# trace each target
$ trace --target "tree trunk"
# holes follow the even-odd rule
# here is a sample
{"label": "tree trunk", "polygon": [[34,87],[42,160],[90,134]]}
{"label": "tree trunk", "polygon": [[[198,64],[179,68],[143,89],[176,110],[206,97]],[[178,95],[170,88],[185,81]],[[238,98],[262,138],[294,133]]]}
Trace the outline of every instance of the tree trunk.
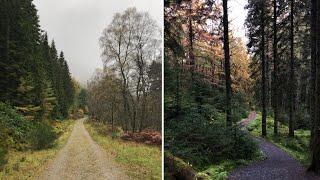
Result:
{"label": "tree trunk", "polygon": [[193,86],[194,80],[194,72],[195,66],[194,68],[195,62],[195,60],[193,50],[193,35],[192,18],[192,0],[190,0],[189,7],[189,19],[188,21],[189,25],[188,23],[189,39],[189,61],[191,68],[191,76],[192,82],[191,82]]}
{"label": "tree trunk", "polygon": [[125,83],[124,82],[122,89],[123,87],[122,92],[122,94],[124,102],[123,101],[124,113],[124,117],[125,115],[124,119],[125,123],[124,121],[125,125],[125,132],[129,131],[128,130],[128,125],[129,113],[128,109],[129,111],[127,93],[126,89],[127,87]]}
{"label": "tree trunk", "polygon": [[180,78],[181,72],[181,67],[179,63],[179,58],[175,57],[176,60],[175,63],[174,67],[176,71],[175,72],[175,78],[176,82],[175,87],[175,94],[174,98],[175,102],[175,106],[174,110],[175,108],[174,116],[176,117],[180,114],[181,110],[181,94],[180,90],[181,82]]}
{"label": "tree trunk", "polygon": [[273,102],[274,120],[274,134],[278,134],[278,122],[279,114],[278,103],[279,105],[278,99],[279,101],[278,92],[278,71],[277,48],[278,41],[277,32],[277,0],[274,0],[273,3],[274,12],[273,21],[273,31],[274,35],[273,44],[273,63],[274,67],[273,78]]}
{"label": "tree trunk", "polygon": [[227,127],[232,127],[231,108],[231,91],[232,93],[231,86],[230,66],[230,54],[229,39],[228,32],[229,34],[228,19],[228,0],[223,0],[223,16],[224,36],[224,49],[225,65],[224,70],[225,68],[225,73],[226,93],[226,123]]}
{"label": "tree trunk", "polygon": [[266,69],[265,50],[265,12],[264,7],[265,3],[266,2],[262,1],[262,7],[261,5],[262,10],[261,19],[261,34],[262,38],[261,51],[261,56],[262,64],[261,62],[262,74],[262,112],[262,136],[266,136],[267,135],[266,128],[266,107]]}
{"label": "tree trunk", "polygon": [[290,104],[289,115],[289,137],[294,137],[294,116],[295,98],[295,80],[294,75],[295,71],[294,66],[294,27],[294,0],[291,0],[291,4],[290,23],[291,23],[290,28],[290,60],[291,58],[290,65],[290,89],[291,89],[289,93],[290,97],[289,100]]}
{"label": "tree trunk", "polygon": [[311,28],[311,44],[312,64],[311,68],[312,74],[312,86],[313,84],[312,91],[313,89],[311,100],[314,99],[311,105],[312,134],[311,145],[311,149],[312,159],[311,164],[308,170],[313,171],[317,174],[320,174],[320,108],[319,110],[320,102],[320,61],[319,54],[320,46],[320,37],[319,33],[320,29],[319,24],[320,26],[320,18],[319,16],[320,4],[318,0],[312,0],[311,13],[312,11]]}
{"label": "tree trunk", "polygon": [[111,120],[112,132],[114,132],[114,102],[112,103],[111,116]]}
{"label": "tree trunk", "polygon": [[311,72],[310,99],[310,120],[311,128],[310,126],[311,132],[311,137],[310,146],[312,146],[312,142],[314,130],[315,114],[315,93],[316,69],[316,62],[317,56],[316,58],[317,52],[316,54],[317,36],[316,30],[317,22],[316,24],[317,17],[316,8],[317,0],[312,0],[311,13],[311,58]]}

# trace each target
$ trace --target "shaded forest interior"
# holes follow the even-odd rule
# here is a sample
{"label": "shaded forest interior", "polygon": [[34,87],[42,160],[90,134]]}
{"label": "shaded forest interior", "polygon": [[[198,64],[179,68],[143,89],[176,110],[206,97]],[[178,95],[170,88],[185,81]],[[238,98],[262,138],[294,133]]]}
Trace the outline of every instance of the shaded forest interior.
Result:
{"label": "shaded forest interior", "polygon": [[[262,1],[249,0],[245,8],[248,12],[245,24],[248,41],[246,45],[241,38],[236,38],[233,30],[229,28],[228,7],[228,0],[180,0],[165,0],[165,55],[164,59],[165,67],[165,121],[165,178],[172,179],[201,177],[220,178],[227,178],[229,173],[238,166],[263,158],[256,143],[249,136],[258,134],[276,144],[311,170],[319,174],[319,114],[318,73],[319,55],[317,49],[319,45],[319,9],[320,3],[315,1],[274,0]],[[241,127],[238,122],[242,119],[246,118],[251,111],[255,111],[262,116],[246,128]]]}

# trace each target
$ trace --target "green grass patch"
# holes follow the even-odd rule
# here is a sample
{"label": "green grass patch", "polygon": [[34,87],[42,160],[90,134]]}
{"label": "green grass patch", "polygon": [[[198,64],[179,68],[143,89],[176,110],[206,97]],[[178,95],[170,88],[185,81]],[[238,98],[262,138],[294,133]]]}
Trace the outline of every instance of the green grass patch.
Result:
{"label": "green grass patch", "polygon": [[40,175],[45,170],[46,166],[50,160],[54,159],[57,153],[66,143],[68,138],[71,133],[73,126],[75,122],[74,120],[65,120],[63,121],[52,121],[51,124],[53,126],[54,130],[59,136],[59,138],[55,140],[51,148],[36,151],[30,150],[23,151],[19,151],[12,149],[10,149],[7,155],[7,162],[0,173],[0,179],[13,179],[11,180],[20,179],[34,179]]}
{"label": "green grass patch", "polygon": [[231,172],[240,167],[241,166],[245,166],[257,161],[263,160],[265,158],[260,150],[254,155],[254,158],[249,160],[245,159],[235,160],[225,160],[209,166],[205,168],[205,170],[198,172],[197,177],[201,179],[201,178],[207,180],[226,180]]}
{"label": "green grass patch", "polygon": [[144,145],[139,143],[124,141],[118,138],[113,138],[109,135],[103,132],[105,129],[105,125],[94,123],[90,121],[86,121],[85,126],[92,138],[101,146],[105,149],[107,153],[114,157],[116,162],[122,166],[126,171],[129,176],[134,179],[161,179],[162,175],[162,158],[161,151],[160,147]]}
{"label": "green grass patch", "polygon": [[[304,166],[308,166],[310,162],[309,142],[310,138],[310,130],[295,130],[295,137],[293,138],[289,138],[288,135],[288,126],[282,123],[279,123],[278,128],[278,135],[275,136],[273,132],[274,125],[274,121],[272,117],[268,117],[267,120],[267,135],[266,139],[273,143],[293,157],[303,164]],[[261,114],[258,114],[256,120],[252,121],[248,126],[247,128],[250,133],[254,136],[259,137],[261,137]]]}

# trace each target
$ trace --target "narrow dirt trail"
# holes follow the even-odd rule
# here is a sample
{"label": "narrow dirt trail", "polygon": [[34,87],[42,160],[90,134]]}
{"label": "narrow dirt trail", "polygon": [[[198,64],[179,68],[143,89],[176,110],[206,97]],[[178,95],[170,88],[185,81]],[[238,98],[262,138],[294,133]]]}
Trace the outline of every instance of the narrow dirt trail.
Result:
{"label": "narrow dirt trail", "polygon": [[94,142],[88,133],[83,124],[85,118],[84,118],[77,121],[69,138],[67,144],[63,148],[58,154],[56,158],[53,162],[39,179],[48,180],[66,180],[64,179],[72,180],[89,179],[100,180],[105,179],[112,180],[116,180],[129,179],[121,169],[111,158],[107,156],[103,149]]}
{"label": "narrow dirt trail", "polygon": [[250,123],[251,122],[256,119],[257,115],[257,113],[253,111],[251,112],[250,113],[247,118],[242,120],[242,121],[239,122],[239,124],[245,127],[249,125]]}
{"label": "narrow dirt trail", "polygon": [[[258,143],[260,148],[266,156],[266,159],[262,161],[254,163],[249,166],[241,167],[230,174],[228,178],[230,180],[315,180],[320,178],[310,173],[307,173],[305,168],[296,160],[290,156],[285,152],[273,144],[269,142],[262,138],[254,138]],[[256,112],[251,112],[248,118],[241,121],[241,125],[247,126],[251,121],[255,120],[256,116]]]}

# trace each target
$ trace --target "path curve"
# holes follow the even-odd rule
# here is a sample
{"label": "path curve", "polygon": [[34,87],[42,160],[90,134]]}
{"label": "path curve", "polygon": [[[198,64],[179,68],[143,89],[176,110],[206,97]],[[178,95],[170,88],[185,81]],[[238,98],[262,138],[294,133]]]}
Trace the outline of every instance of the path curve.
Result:
{"label": "path curve", "polygon": [[243,119],[242,122],[241,120],[239,124],[245,127],[249,125],[250,123],[251,122],[256,119],[257,115],[258,114],[254,111],[250,112],[250,113],[246,119]]}
{"label": "path curve", "polygon": [[[254,138],[258,143],[260,148],[266,156],[266,159],[262,161],[254,163],[248,166],[241,167],[230,174],[228,178],[230,180],[315,180],[320,179],[311,173],[306,172],[306,170],[300,163],[278,147],[262,138]],[[241,125],[247,126],[250,122],[254,120],[256,116],[255,112],[251,112],[248,118],[241,121]]]}
{"label": "path curve", "polygon": [[77,121],[69,138],[67,144],[63,148],[58,154],[56,158],[53,162],[39,179],[44,180],[66,180],[64,179],[73,180],[90,179],[101,180],[105,179],[112,180],[124,180],[129,179],[122,170],[104,151],[101,147],[94,142],[85,128],[83,124],[85,118],[77,120]]}

